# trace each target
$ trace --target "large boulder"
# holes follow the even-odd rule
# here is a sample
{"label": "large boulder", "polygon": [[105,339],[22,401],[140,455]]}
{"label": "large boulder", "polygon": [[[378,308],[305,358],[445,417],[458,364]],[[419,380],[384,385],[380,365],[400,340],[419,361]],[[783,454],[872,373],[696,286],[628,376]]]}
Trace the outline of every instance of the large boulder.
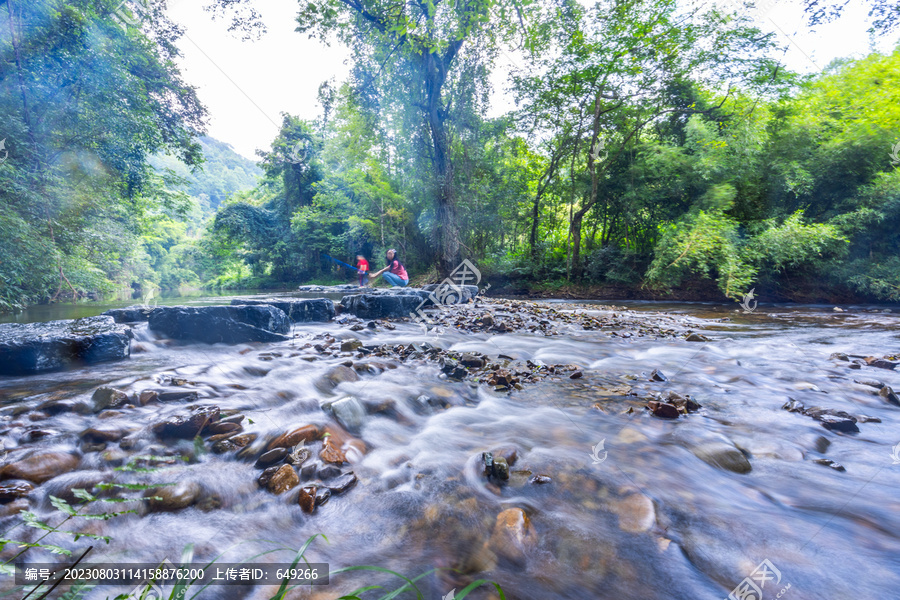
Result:
{"label": "large boulder", "polygon": [[16,323],[0,324],[0,375],[20,375],[127,358],[130,354],[131,331],[127,326],[117,325],[111,316],[97,316],[73,320],[61,320],[42,323]]}
{"label": "large boulder", "polygon": [[287,340],[291,325],[290,321],[284,311],[269,305],[232,305],[230,306],[213,306],[191,307],[184,306],[158,307],[151,312],[149,320],[149,329],[175,339],[214,343],[274,342]]}
{"label": "large boulder", "polygon": [[232,300],[231,305],[268,305],[273,306],[285,312],[290,320],[295,323],[306,322],[326,322],[332,320],[335,315],[334,301],[322,298],[314,299],[247,299],[237,298]]}
{"label": "large boulder", "polygon": [[418,295],[408,294],[368,294],[363,294],[344,296],[341,301],[345,313],[350,313],[360,318],[367,319],[377,319],[409,317],[419,307],[422,300]]}
{"label": "large boulder", "polygon": [[110,316],[118,323],[146,322],[149,318],[150,313],[154,308],[141,305],[133,305],[128,307],[115,309],[110,309],[101,314]]}

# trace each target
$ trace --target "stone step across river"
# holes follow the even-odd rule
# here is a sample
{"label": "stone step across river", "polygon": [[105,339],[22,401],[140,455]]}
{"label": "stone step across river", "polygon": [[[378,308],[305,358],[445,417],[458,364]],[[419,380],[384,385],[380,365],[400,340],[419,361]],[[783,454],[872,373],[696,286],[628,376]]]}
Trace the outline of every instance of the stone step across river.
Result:
{"label": "stone step across river", "polygon": [[307,299],[265,298],[261,299],[241,298],[236,298],[231,301],[231,305],[246,305],[250,306],[269,305],[279,309],[286,313],[290,320],[294,323],[319,322],[329,322],[335,317],[334,301],[325,298]]}
{"label": "stone step across river", "polygon": [[290,320],[285,312],[273,306],[267,305],[252,306],[245,305],[213,306],[191,307],[186,306],[158,307],[151,311],[149,318],[149,329],[175,339],[213,343],[274,342],[288,340],[291,326]]}
{"label": "stone step across river", "polygon": [[41,323],[14,323],[0,324],[0,375],[23,375],[127,358],[130,354],[131,331],[127,326],[118,325],[111,316],[97,316],[73,320],[60,320]]}
{"label": "stone step across river", "polygon": [[441,286],[436,283],[419,288],[366,289],[365,293],[345,295],[340,302],[343,311],[365,319],[397,318],[408,317],[421,307],[440,305],[450,305],[466,303],[475,298],[478,292],[477,286],[468,285],[462,286]]}

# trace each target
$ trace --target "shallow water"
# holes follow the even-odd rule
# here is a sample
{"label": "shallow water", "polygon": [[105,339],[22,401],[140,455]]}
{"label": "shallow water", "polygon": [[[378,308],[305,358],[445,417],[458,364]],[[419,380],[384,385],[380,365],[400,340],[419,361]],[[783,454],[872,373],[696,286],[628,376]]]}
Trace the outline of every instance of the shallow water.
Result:
{"label": "shallow water", "polygon": [[[64,373],[0,379],[0,396],[7,414],[0,436],[12,461],[28,447],[73,449],[79,431],[99,423],[135,428],[139,444],[128,454],[183,454],[192,460],[142,476],[148,481],[197,481],[207,502],[178,512],[126,516],[87,525],[113,540],[92,550],[93,562],[176,562],[186,544],[194,544],[195,559],[237,562],[277,545],[296,549],[314,533],[328,536],[313,543],[306,558],[332,566],[375,565],[413,576],[437,567],[461,569],[432,574],[418,581],[425,598],[439,598],[479,577],[501,583],[508,599],[722,599],[766,559],[780,572],[780,581],[767,581],[762,598],[789,598],[895,598],[900,577],[900,467],[890,455],[900,440],[900,410],[854,380],[874,379],[900,390],[900,372],[868,367],[853,371],[830,353],[879,356],[900,352],[899,313],[880,313],[885,307],[850,307],[840,314],[822,306],[762,306],[753,314],[734,313],[733,305],[621,303],[613,310],[588,302],[579,309],[600,314],[637,312],[705,333],[711,343],[645,338],[620,339],[605,332],[566,328],[557,336],[447,332],[429,340],[443,348],[581,367],[583,379],[553,378],[508,395],[466,382],[442,380],[438,366],[374,358],[398,368],[370,372],[325,394],[315,383],[346,356],[304,361],[317,334],[359,338],[364,344],[406,344],[426,338],[413,324],[353,332],[338,323],[294,326],[294,342],[238,346],[170,344],[139,325],[132,359]],[[301,425],[330,423],[319,403],[347,394],[393,409],[369,416],[359,434],[368,452],[347,455],[360,482],[307,516],[288,492],[276,497],[255,485],[260,470],[230,454],[196,453],[192,442],[159,442],[145,427],[185,407],[174,402],[135,408],[109,420],[69,412],[36,422],[9,413],[16,406],[34,406],[51,397],[89,401],[95,387],[108,384],[130,392],[168,386],[173,378],[185,380],[177,389],[198,390],[200,403],[238,411],[254,421],[244,428],[264,439]],[[498,560],[485,550],[499,512],[511,506],[526,510],[537,537],[521,561]],[[828,431],[810,417],[781,410],[787,399],[881,419],[881,423],[860,423],[856,435]],[[743,475],[708,465],[689,449],[715,440],[735,444],[749,459],[753,470]],[[520,454],[508,485],[495,487],[479,475],[479,453],[511,444]],[[655,418],[642,408],[650,392],[690,394],[703,409],[673,421]],[[296,591],[296,598],[334,598],[365,582],[400,583],[385,576],[333,576],[331,586]],[[270,598],[273,588],[211,587],[200,598]],[[44,517],[52,514],[45,495],[52,481],[32,493],[33,510]],[[96,451],[84,456],[80,468],[109,472],[112,465]],[[443,398],[453,407],[428,413],[415,400],[422,395]],[[32,428],[50,429],[52,434],[29,446],[19,441]],[[55,542],[74,550],[97,542],[58,537]],[[89,598],[106,598],[125,590],[98,587]],[[537,486],[528,482],[530,473],[550,476],[552,483]],[[844,473],[812,461],[823,457],[843,464]],[[648,381],[652,369],[662,370],[668,382]],[[469,598],[495,598],[483,587]],[[293,556],[285,552],[270,559],[288,563]]]}

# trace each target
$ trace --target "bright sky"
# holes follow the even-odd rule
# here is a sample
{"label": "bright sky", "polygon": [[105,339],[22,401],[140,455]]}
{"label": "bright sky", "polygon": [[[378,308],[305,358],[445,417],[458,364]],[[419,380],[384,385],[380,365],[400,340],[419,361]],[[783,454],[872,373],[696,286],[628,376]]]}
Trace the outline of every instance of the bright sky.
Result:
{"label": "bright sky", "polygon": [[[348,75],[347,52],[338,43],[328,47],[295,31],[298,2],[294,0],[269,0],[255,3],[269,31],[261,40],[246,42],[227,32],[227,22],[214,20],[202,8],[209,0],[170,0],[170,17],[187,29],[179,45],[184,55],[181,65],[186,81],[198,88],[199,96],[210,112],[209,135],[230,144],[241,154],[256,160],[255,149],[268,149],[279,128],[280,113],[287,112],[310,120],[318,115],[317,91],[321,82],[334,78],[338,84]],[[866,9],[860,1],[851,2],[841,20],[811,32],[807,29],[799,0],[760,0],[757,15],[764,30],[778,32],[780,42],[790,45],[784,60],[788,68],[802,72],[819,71],[836,57],[863,56],[873,50],[889,51],[897,40],[896,36],[872,42],[867,33]],[[512,104],[500,90],[505,87],[506,76],[515,63],[504,54],[494,74],[496,92],[491,113],[500,114]],[[722,6],[742,0],[715,0]]]}

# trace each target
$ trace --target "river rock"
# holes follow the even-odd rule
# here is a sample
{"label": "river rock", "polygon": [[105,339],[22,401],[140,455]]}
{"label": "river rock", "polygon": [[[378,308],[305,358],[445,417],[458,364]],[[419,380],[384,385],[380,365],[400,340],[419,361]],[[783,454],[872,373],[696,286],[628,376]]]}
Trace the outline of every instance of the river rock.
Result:
{"label": "river rock", "polygon": [[321,487],[316,491],[314,503],[316,507],[323,505],[328,502],[332,494],[331,490],[326,487]]}
{"label": "river rock", "polygon": [[264,487],[273,494],[277,495],[293,488],[299,485],[300,481],[296,472],[292,466],[287,464],[269,467],[263,471],[258,480],[260,486]]}
{"label": "river rock", "polygon": [[21,480],[13,480],[0,483],[0,503],[7,503],[27,495],[35,488],[30,482]]}
{"label": "river rock", "polygon": [[707,342],[711,339],[701,334],[696,333],[692,333],[685,337],[685,340],[691,342]]}
{"label": "river rock", "polygon": [[80,462],[79,458],[71,454],[63,452],[49,452],[36,455],[5,465],[0,472],[0,480],[11,479],[21,479],[40,484],[66,472],[74,470]]}
{"label": "river rock", "polygon": [[215,435],[232,434],[236,434],[243,430],[242,425],[235,423],[227,423],[218,422],[208,425],[208,433]]}
{"label": "river rock", "polygon": [[505,447],[496,448],[491,451],[491,454],[495,457],[499,457],[504,459],[510,467],[514,466],[516,464],[518,457],[518,449],[513,446],[503,446]]}
{"label": "river rock", "polygon": [[351,471],[341,476],[330,483],[327,486],[334,495],[339,495],[344,493],[357,484],[359,478]]}
{"label": "river rock", "polygon": [[545,475],[537,474],[529,479],[529,483],[536,485],[543,485],[547,484],[552,483],[552,478]]}
{"label": "river rock", "polygon": [[93,443],[110,442],[114,442],[119,440],[124,437],[125,432],[119,429],[98,427],[97,429],[92,427],[82,431],[79,435],[80,439]]}
{"label": "river rock", "polygon": [[351,352],[355,350],[363,345],[361,341],[355,338],[350,338],[341,342],[341,348],[340,348],[342,352]]}
{"label": "river rock", "polygon": [[150,512],[172,512],[186,508],[192,505],[197,500],[201,493],[202,489],[199,483],[192,481],[183,481],[171,486],[164,486],[147,490],[144,494],[145,497],[154,498],[147,501],[147,507]]}
{"label": "river rock", "polygon": [[97,389],[92,396],[93,406],[94,412],[99,412],[108,408],[115,408],[123,406],[129,402],[129,397],[125,392],[114,388],[104,386]]}
{"label": "river rock", "polygon": [[824,428],[830,430],[848,433],[853,432],[859,432],[855,417],[845,416],[840,416],[828,414],[824,414],[815,418],[820,422]]}
{"label": "river rock", "polygon": [[318,440],[322,433],[319,427],[315,425],[306,425],[297,428],[291,431],[280,435],[268,444],[267,450],[272,450],[278,448],[292,448],[302,442],[308,442]]}
{"label": "river rock", "polygon": [[619,526],[621,530],[630,533],[641,533],[649,530],[656,524],[656,515],[653,503],[651,499],[643,494],[637,493],[633,493],[618,501],[614,505],[614,509],[619,518]]}
{"label": "river rock", "polygon": [[284,312],[272,306],[266,305],[251,306],[247,305],[232,305],[230,306],[213,306],[191,307],[186,306],[158,307],[151,312],[149,322],[149,329],[175,339],[212,343],[274,342],[287,340],[291,325],[290,321]]}
{"label": "river rock", "polygon": [[872,357],[866,357],[864,360],[868,366],[890,370],[894,370],[897,366],[898,363],[891,362],[883,359]]}
{"label": "river rock", "polygon": [[894,391],[891,387],[886,385],[879,390],[878,395],[887,402],[896,406],[900,406],[900,398]]}
{"label": "river rock", "polygon": [[144,322],[148,321],[150,313],[153,309],[152,307],[136,305],[123,308],[111,309],[104,312],[102,314],[113,318],[116,323],[123,323]]}
{"label": "river rock", "polygon": [[213,453],[220,454],[239,449],[245,448],[255,440],[258,434],[242,434],[240,435],[234,435],[226,439],[216,441],[212,446]]}
{"label": "river rock", "polygon": [[316,485],[309,485],[301,488],[298,497],[298,502],[301,508],[305,513],[310,514],[314,512],[316,505],[316,499],[318,488]]}
{"label": "river rock", "polygon": [[231,305],[267,305],[272,306],[284,312],[293,323],[318,322],[329,322],[335,317],[335,307],[333,301],[325,298],[309,299],[280,299],[272,298],[266,299],[250,298],[236,298],[231,301]]}
{"label": "river rock", "polygon": [[352,314],[363,319],[381,319],[409,317],[419,306],[423,299],[417,295],[407,294],[374,294],[369,293],[344,296],[341,301],[343,312]]}
{"label": "river rock", "polygon": [[316,380],[315,384],[317,388],[324,393],[330,392],[336,387],[342,383],[359,381],[359,376],[353,369],[343,365],[337,365],[326,372],[323,376]]}
{"label": "river rock", "polygon": [[485,360],[482,358],[473,354],[465,354],[461,356],[459,361],[464,367],[469,368],[482,368],[485,364]]}
{"label": "river rock", "polygon": [[335,401],[324,404],[323,409],[330,413],[346,431],[358,434],[365,421],[367,414],[366,409],[360,400],[352,396],[348,396]]}
{"label": "river rock", "polygon": [[266,468],[279,463],[284,460],[288,453],[287,449],[282,447],[278,447],[263,453],[257,460],[255,464],[256,468]]}
{"label": "river rock", "polygon": [[647,407],[655,417],[670,419],[677,419],[680,414],[677,407],[673,404],[655,401],[649,401]]}
{"label": "river rock", "polygon": [[712,466],[737,473],[747,473],[751,471],[752,467],[745,455],[739,449],[734,446],[724,442],[713,441],[691,448],[693,454],[708,464]]}
{"label": "river rock", "polygon": [[12,323],[0,324],[0,375],[21,375],[126,358],[130,356],[131,328],[117,324],[111,316],[97,316],[74,320],[61,320],[42,323]]}
{"label": "river rock", "polygon": [[521,508],[509,508],[498,514],[493,532],[488,542],[488,546],[500,557],[505,559],[517,566],[524,566],[526,557],[525,553],[537,544],[537,535],[526,514]]}
{"label": "river rock", "polygon": [[324,462],[340,465],[347,461],[345,453],[341,450],[339,442],[332,436],[327,436],[323,443],[323,447],[319,455],[320,459]]}
{"label": "river rock", "polygon": [[190,416],[174,416],[152,426],[152,430],[158,437],[164,438],[192,439],[200,434],[206,425],[219,419],[219,408],[216,406],[208,406],[196,409]]}

